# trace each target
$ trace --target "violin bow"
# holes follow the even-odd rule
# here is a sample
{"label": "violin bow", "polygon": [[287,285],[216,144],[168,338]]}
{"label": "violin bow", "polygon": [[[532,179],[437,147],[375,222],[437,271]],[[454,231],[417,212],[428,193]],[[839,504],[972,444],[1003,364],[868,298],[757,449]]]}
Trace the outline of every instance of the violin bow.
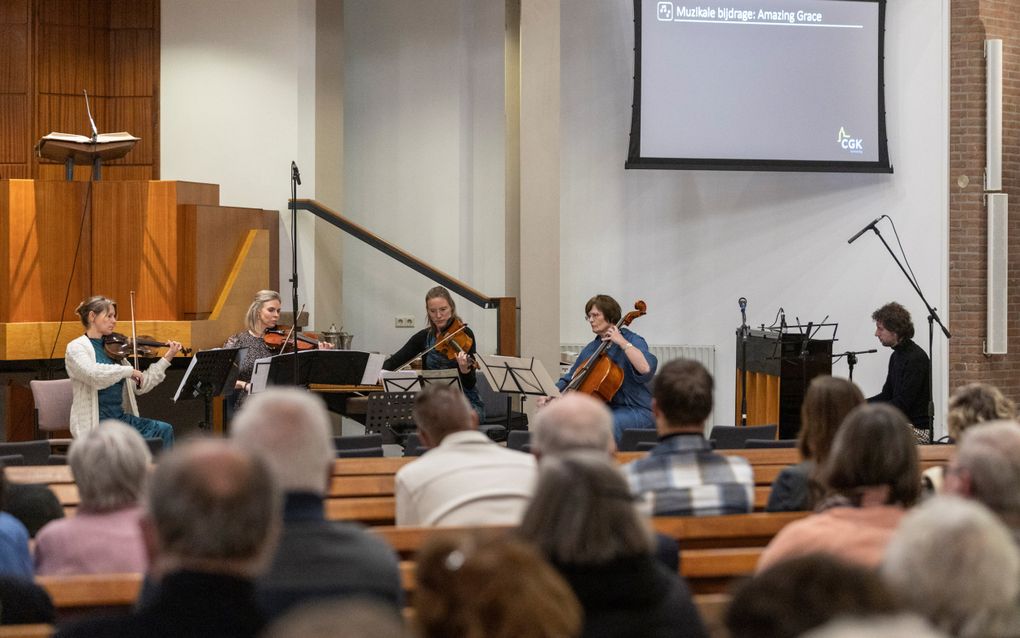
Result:
{"label": "violin bow", "polygon": [[399,367],[396,371],[399,371],[404,369],[411,365],[411,363],[438,347],[458,334],[468,327],[467,322],[462,322],[462,326],[444,337],[438,341],[432,346],[413,357],[406,363]]}
{"label": "violin bow", "polygon": [[132,332],[131,347],[135,370],[139,369],[137,345],[137,334],[134,307],[134,303],[135,291],[131,290],[129,294],[130,301],[131,323]]}

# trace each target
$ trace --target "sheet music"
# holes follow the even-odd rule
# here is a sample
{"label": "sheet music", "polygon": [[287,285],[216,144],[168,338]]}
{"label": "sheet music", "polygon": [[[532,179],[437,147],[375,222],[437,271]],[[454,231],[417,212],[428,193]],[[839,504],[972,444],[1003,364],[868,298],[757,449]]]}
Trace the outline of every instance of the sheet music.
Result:
{"label": "sheet music", "polygon": [[384,355],[376,353],[369,353],[369,357],[366,366],[362,381],[362,385],[372,385],[376,384],[382,370],[383,364],[386,358]]}
{"label": "sheet music", "polygon": [[380,379],[386,392],[405,392],[414,393],[420,390],[418,374],[415,370],[409,370],[391,371],[382,371],[380,375]]}
{"label": "sheet music", "polygon": [[[190,376],[197,363],[198,359],[196,355],[196,357],[191,357],[188,367],[185,373],[183,378],[186,379]],[[173,398],[173,401],[176,402],[179,400],[181,392],[184,386],[183,380],[177,389]]]}
{"label": "sheet music", "polygon": [[254,364],[252,376],[250,382],[250,393],[254,394],[265,390],[267,385],[270,366],[273,356],[261,358],[256,360]]}

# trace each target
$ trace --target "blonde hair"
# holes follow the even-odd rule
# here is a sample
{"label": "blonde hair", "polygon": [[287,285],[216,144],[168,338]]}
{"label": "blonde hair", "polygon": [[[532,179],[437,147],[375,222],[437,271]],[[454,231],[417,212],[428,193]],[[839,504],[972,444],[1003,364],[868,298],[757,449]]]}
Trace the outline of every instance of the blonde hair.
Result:
{"label": "blonde hair", "polygon": [[259,319],[259,314],[265,304],[271,301],[281,301],[280,293],[269,289],[257,292],[248,310],[245,319],[246,328],[253,333],[257,332],[257,326]]}
{"label": "blonde hair", "polygon": [[435,286],[427,291],[425,298],[426,308],[426,321],[430,331],[435,329],[428,314],[428,302],[433,299],[438,298],[444,299],[449,304],[451,313],[451,322],[455,320],[461,320],[457,313],[456,305],[450,292],[444,286]]}
{"label": "blonde hair", "polygon": [[1016,417],[1016,407],[1013,401],[1004,396],[997,387],[982,383],[971,383],[961,387],[951,396],[946,417],[949,435],[954,441],[958,441],[966,428],[984,422],[999,420],[1010,420]]}

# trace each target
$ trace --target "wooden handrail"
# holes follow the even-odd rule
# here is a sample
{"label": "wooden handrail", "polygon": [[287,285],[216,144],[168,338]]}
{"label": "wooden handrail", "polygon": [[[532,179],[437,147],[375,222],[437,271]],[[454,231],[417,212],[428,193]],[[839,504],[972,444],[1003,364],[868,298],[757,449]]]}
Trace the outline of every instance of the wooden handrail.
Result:
{"label": "wooden handrail", "polygon": [[497,310],[497,355],[517,356],[516,297],[490,297],[461,281],[435,268],[422,260],[374,234],[360,225],[314,200],[304,199],[297,199],[288,201],[288,209],[305,210],[309,212],[432,280],[480,307]]}

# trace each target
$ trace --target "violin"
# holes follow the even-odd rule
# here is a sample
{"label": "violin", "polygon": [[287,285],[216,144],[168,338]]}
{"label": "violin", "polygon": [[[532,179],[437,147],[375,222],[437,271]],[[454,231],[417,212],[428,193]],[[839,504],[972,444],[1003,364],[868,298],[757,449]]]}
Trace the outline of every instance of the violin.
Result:
{"label": "violin", "polygon": [[[115,332],[103,337],[104,349],[109,356],[116,361],[127,358],[136,354],[140,357],[154,357],[156,349],[168,347],[168,343],[143,334],[134,339],[123,334]],[[191,349],[182,347],[181,352],[186,355],[191,354]]]}
{"label": "violin", "polygon": [[[600,398],[608,404],[623,385],[624,373],[622,368],[611,360],[607,353],[611,341],[606,340],[601,343],[598,348],[591,356],[576,368],[575,372],[565,389],[577,391]],[[635,310],[628,313],[616,324],[617,328],[630,325],[633,320],[646,314],[647,306],[643,300],[637,300],[634,305]]]}
{"label": "violin", "polygon": [[[460,352],[468,353],[473,346],[473,339],[466,331],[467,325],[459,319],[454,318],[443,332],[436,334],[437,342],[434,349],[451,360],[455,360]],[[474,366],[473,357],[468,356]]]}
{"label": "violin", "polygon": [[[263,341],[269,347],[277,350],[281,353],[286,352],[293,352],[294,348],[294,336],[292,327],[284,326],[277,326],[265,330]],[[319,340],[316,334],[312,333],[302,333],[298,332],[296,336],[298,352],[319,348]]]}

